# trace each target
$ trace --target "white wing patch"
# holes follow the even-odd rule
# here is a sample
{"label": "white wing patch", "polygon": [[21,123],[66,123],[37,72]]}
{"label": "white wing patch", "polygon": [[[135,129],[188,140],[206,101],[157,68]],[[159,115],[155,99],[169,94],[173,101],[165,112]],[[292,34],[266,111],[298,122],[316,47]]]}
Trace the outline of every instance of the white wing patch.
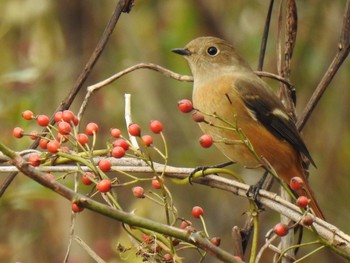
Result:
{"label": "white wing patch", "polygon": [[289,116],[284,112],[281,110],[277,108],[275,108],[272,112],[272,114],[278,117],[282,118],[286,120],[289,120]]}

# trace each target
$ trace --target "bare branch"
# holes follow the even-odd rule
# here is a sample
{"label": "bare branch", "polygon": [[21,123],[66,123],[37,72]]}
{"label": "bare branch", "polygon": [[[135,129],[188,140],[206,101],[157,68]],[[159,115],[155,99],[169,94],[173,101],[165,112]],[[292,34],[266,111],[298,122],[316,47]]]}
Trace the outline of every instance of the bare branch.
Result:
{"label": "bare branch", "polygon": [[270,25],[271,21],[272,11],[273,10],[274,0],[270,0],[270,2],[267,15],[265,22],[265,25],[262,40],[260,50],[258,67],[257,68],[258,71],[262,71],[263,67],[266,49],[269,32]]}
{"label": "bare branch", "polygon": [[343,63],[346,58],[347,58],[350,51],[350,0],[348,0],[346,3],[342,29],[340,39],[338,46],[338,51],[330,65],[316,88],[299,119],[297,123],[298,130],[302,130],[305,124],[311,115],[313,111],[317,105],[323,94],[326,91],[334,77]]}
{"label": "bare branch", "polygon": [[164,75],[164,76],[172,78],[181,81],[192,82],[193,78],[191,76],[181,75],[158,65],[150,63],[139,63],[124,70],[119,72],[112,76],[106,79],[88,87],[86,95],[84,100],[81,106],[78,114],[78,118],[80,119],[87,106],[89,99],[93,93],[103,87],[108,85],[112,83],[123,76],[132,72],[139,69],[150,69],[158,72]]}

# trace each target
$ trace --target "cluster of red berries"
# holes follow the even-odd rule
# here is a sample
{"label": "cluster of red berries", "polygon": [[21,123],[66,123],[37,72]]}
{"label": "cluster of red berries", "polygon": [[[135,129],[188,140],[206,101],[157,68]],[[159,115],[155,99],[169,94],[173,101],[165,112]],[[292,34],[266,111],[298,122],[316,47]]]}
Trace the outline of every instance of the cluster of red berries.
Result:
{"label": "cluster of red berries", "polygon": [[[96,136],[99,130],[99,126],[95,123],[91,122],[86,125],[84,133],[78,133],[75,127],[80,123],[77,117],[71,110],[59,111],[54,114],[54,120],[58,126],[51,125],[49,117],[45,115],[35,115],[31,110],[27,110],[22,113],[22,117],[26,120],[35,120],[40,127],[47,127],[48,131],[44,134],[33,132],[26,134],[22,128],[16,127],[13,131],[14,137],[19,138],[27,136],[34,140],[40,137],[39,144],[40,148],[47,151],[49,155],[44,154],[40,155],[36,153],[29,156],[28,161],[32,166],[39,166],[43,160],[50,156],[57,154],[61,151],[69,152],[69,148],[62,143],[69,141],[76,147],[78,142],[79,149],[88,150],[89,136]],[[123,158],[131,145],[127,140],[123,138],[122,133],[118,128],[110,128],[110,135],[114,140],[111,145],[110,155],[115,158]],[[108,179],[104,179],[91,172],[86,172],[81,176],[81,180],[84,185],[90,185],[94,183],[98,191],[102,193],[106,193],[110,191],[112,187],[112,181]],[[153,142],[153,137],[149,134],[141,136],[141,129],[138,124],[133,123],[128,126],[128,133],[133,136],[140,137],[146,147],[151,146]],[[109,158],[102,158],[98,164],[98,168],[103,172],[107,172],[111,170],[112,164]],[[163,124],[157,120],[151,120],[149,127],[151,132],[155,134],[161,133],[163,129]],[[154,189],[158,189],[162,188],[163,178],[155,176],[152,180],[152,185]],[[139,198],[144,198],[144,188],[137,186],[132,189],[133,195]],[[75,212],[80,212],[84,210],[73,201],[71,209]]]}
{"label": "cluster of red berries", "polygon": [[[205,122],[205,118],[203,114],[199,111],[194,109],[191,101],[187,99],[183,99],[178,102],[178,108],[181,112],[186,113],[192,113],[192,119],[196,122]],[[203,148],[207,148],[211,147],[214,142],[214,141],[212,136],[208,134],[204,134],[199,138],[199,142],[200,144]]]}
{"label": "cluster of red berries", "polygon": [[[133,123],[128,126],[128,130],[129,134],[136,137],[140,137],[143,142],[146,146],[151,146],[153,142],[153,138],[152,136],[147,134],[141,136],[141,128],[138,124],[134,123]],[[151,132],[155,134],[158,134],[162,132],[163,130],[163,123],[158,120],[151,120],[149,126]]]}
{"label": "cluster of red berries", "polygon": [[[88,123],[85,128],[85,133],[76,133],[75,127],[78,125],[79,121],[76,115],[71,110],[59,111],[54,114],[54,120],[57,124],[57,127],[50,124],[50,118],[46,115],[35,115],[31,110],[27,110],[22,113],[22,117],[26,120],[35,120],[39,126],[48,128],[49,132],[42,134],[34,131],[27,134],[25,134],[23,129],[19,127],[14,128],[13,133],[14,137],[21,138],[27,135],[34,140],[40,138],[39,143],[40,148],[52,154],[56,154],[60,151],[69,151],[68,146],[62,146],[62,144],[70,140],[73,142],[77,142],[83,148],[89,143],[89,136],[96,135],[99,129],[98,125],[95,123]],[[41,162],[39,154],[32,154],[27,161],[34,166],[38,166]],[[53,132],[57,131],[56,136]]]}
{"label": "cluster of red berries", "polygon": [[[75,145],[77,142],[83,150],[88,149],[83,147],[88,145],[89,140],[89,136],[96,136],[99,130],[99,126],[95,123],[92,122],[87,124],[85,128],[85,133],[78,133],[75,129],[79,122],[77,117],[71,110],[59,111],[54,114],[54,120],[57,124],[57,126],[51,125],[49,117],[46,115],[35,115],[31,110],[27,110],[22,113],[22,117],[26,120],[35,120],[39,126],[48,128],[48,132],[41,134],[37,132],[32,132],[28,134],[25,134],[23,129],[19,127],[14,128],[13,133],[14,137],[21,138],[27,135],[33,140],[40,138],[39,143],[39,147],[52,155],[56,154],[61,151],[69,152],[69,148],[67,146],[63,146],[63,143],[70,141]],[[81,179],[83,184],[89,185],[95,182],[97,190],[102,193],[105,193],[110,191],[112,187],[112,183],[110,179],[95,180],[96,177],[94,173],[87,172],[82,175]],[[45,158],[51,155],[41,155],[34,153],[29,156],[28,161],[32,166],[39,166]],[[111,162],[107,159],[102,159],[98,165],[102,172],[109,171],[111,168]],[[72,210],[75,212],[81,212],[83,209],[74,202],[72,204]],[[112,136],[119,137],[122,133],[117,129],[112,129],[111,132]],[[125,141],[122,143],[118,143],[118,145],[123,145],[123,147],[128,147],[128,143]],[[57,133],[55,136],[55,130]]]}
{"label": "cluster of red berries", "polygon": [[[304,185],[302,178],[298,177],[292,177],[289,184],[290,188],[294,191],[297,191],[303,189]],[[289,229],[288,225],[281,223],[277,223],[274,228],[274,232],[279,236],[284,236],[288,234]],[[301,208],[305,208],[307,207],[309,203],[309,199],[305,196],[299,196],[295,202],[297,206]],[[313,217],[309,215],[305,215],[301,221],[302,224],[306,226],[310,226],[314,222],[314,218]]]}
{"label": "cluster of red berries", "polygon": [[[289,185],[292,190],[294,191],[298,191],[302,189],[303,189],[304,185],[302,178],[298,177],[294,177],[292,178],[291,179]],[[296,205],[301,208],[306,208],[308,205],[310,200],[305,196],[299,196],[296,201]]]}

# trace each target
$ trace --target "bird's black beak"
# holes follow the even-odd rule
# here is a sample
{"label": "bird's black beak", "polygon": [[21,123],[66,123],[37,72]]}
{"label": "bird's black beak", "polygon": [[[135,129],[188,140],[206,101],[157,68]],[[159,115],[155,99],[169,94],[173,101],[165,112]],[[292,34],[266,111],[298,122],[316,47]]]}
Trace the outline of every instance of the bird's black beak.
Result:
{"label": "bird's black beak", "polygon": [[190,56],[191,54],[190,50],[189,50],[185,48],[174,48],[176,49],[172,49],[172,53],[173,52],[180,55],[185,56]]}

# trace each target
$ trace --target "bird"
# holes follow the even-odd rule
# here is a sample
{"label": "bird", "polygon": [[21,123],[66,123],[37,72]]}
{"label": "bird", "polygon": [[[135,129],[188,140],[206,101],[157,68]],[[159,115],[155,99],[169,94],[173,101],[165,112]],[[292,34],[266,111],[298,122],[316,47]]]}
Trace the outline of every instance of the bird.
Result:
{"label": "bird", "polygon": [[288,184],[293,177],[300,177],[303,181],[303,188],[295,191],[298,196],[305,195],[309,200],[309,206],[314,214],[321,219],[326,219],[310,187],[303,164],[303,159],[307,158],[312,165],[316,166],[295,124],[293,117],[291,117],[281,101],[266,82],[258,76],[230,43],[222,39],[210,36],[196,38],[188,43],[184,48],[176,48],[171,51],[182,56],[187,60],[193,76],[193,85],[192,100],[194,109],[205,114],[205,122],[200,122],[199,125],[203,132],[212,136],[217,147],[227,158],[247,168],[254,168],[262,165],[259,160],[245,144],[241,143],[242,136],[233,129],[223,128],[223,121],[237,126],[249,141],[257,155],[262,157],[271,165],[281,179]]}

